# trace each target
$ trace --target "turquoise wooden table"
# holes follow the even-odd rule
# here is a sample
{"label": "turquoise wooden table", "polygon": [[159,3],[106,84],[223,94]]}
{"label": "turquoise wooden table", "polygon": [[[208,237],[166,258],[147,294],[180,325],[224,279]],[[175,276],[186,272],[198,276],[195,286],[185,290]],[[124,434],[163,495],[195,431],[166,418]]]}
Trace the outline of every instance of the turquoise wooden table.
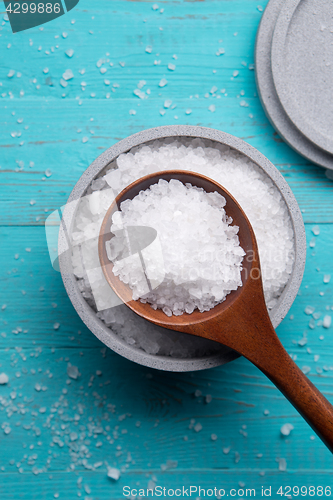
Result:
{"label": "turquoise wooden table", "polygon": [[[232,133],[259,149],[277,166],[294,192],[303,213],[308,241],[306,272],[296,301],[277,332],[285,347],[318,388],[333,402],[333,329],[321,326],[324,315],[333,315],[333,269],[332,258],[333,230],[333,183],[325,177],[324,169],[311,164],[288,147],[271,127],[257,96],[253,66],[255,35],[266,1],[253,0],[157,1],[81,0],[75,10],[43,26],[15,34],[1,14],[0,123],[0,210],[1,230],[0,371],[9,377],[8,383],[0,385],[0,499],[74,499],[95,500],[139,498],[145,488],[164,487],[182,498],[206,498],[212,491],[212,498],[230,497],[243,498],[251,494],[262,497],[262,487],[273,499],[296,497],[297,487],[302,498],[327,497],[332,486],[332,456],[310,428],[271,383],[244,358],[218,368],[186,374],[158,372],[127,361],[103,346],[84,326],[67,298],[60,275],[51,268],[43,226],[47,215],[64,204],[81,174],[100,153],[122,138],[141,130],[164,124],[198,124]],[[280,429],[286,423],[294,427],[289,436],[282,436]],[[79,370],[72,377],[67,372],[69,363]],[[311,316],[304,313],[306,306],[316,308]],[[324,284],[324,275],[332,274],[331,282]],[[314,236],[313,227],[318,225],[321,234]],[[165,108],[166,99],[173,102]]]}

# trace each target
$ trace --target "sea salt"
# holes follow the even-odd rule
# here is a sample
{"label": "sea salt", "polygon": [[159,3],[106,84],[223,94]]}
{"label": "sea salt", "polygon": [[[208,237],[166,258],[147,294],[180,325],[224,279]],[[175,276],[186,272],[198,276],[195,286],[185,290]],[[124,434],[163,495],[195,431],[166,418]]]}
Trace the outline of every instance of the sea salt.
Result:
{"label": "sea salt", "polygon": [[[242,285],[241,276],[241,264],[245,251],[239,246],[238,227],[230,225],[232,221],[227,215],[223,207],[226,203],[225,199],[217,193],[207,193],[201,188],[194,187],[173,179],[169,182],[160,179],[158,183],[143,191],[132,200],[127,200],[121,204],[120,210],[113,215],[111,231],[116,236],[110,240],[107,250],[110,258],[113,262],[113,272],[122,281],[129,284],[134,300],[142,299],[156,309],[162,309],[169,317],[170,313],[178,316],[185,312],[192,313],[196,308],[201,312],[209,310],[224,300],[229,293]],[[130,257],[118,259],[126,252],[123,228],[127,234],[126,239],[136,239],[125,229],[134,226],[144,226],[156,229],[157,237],[153,243],[142,251],[145,267],[144,273],[140,259],[136,253]],[[130,241],[131,248],[137,242]]]}
{"label": "sea salt", "polygon": [[111,479],[117,482],[120,477],[120,471],[119,469],[108,466],[107,467],[107,476]]}
{"label": "sea salt", "polygon": [[330,328],[332,320],[331,316],[327,315],[325,315],[323,319],[323,325],[322,325],[323,327],[328,329],[329,328]]}
{"label": "sea salt", "polygon": [[283,436],[289,436],[291,432],[294,428],[295,427],[291,424],[287,423],[281,427],[280,431]]}
{"label": "sea salt", "polygon": [[157,327],[137,316],[115,297],[105,279],[99,263],[98,248],[98,236],[105,213],[118,193],[128,185],[145,175],[162,170],[187,170],[208,176],[226,188],[237,200],[247,215],[255,232],[260,256],[265,297],[267,308],[272,310],[290,277],[295,259],[294,236],[288,209],[278,189],[262,169],[240,153],[224,145],[209,140],[186,138],[179,139],[171,138],[150,142],[121,155],[104,169],[99,176],[107,182],[102,190],[93,192],[89,186],[78,207],[71,236],[73,269],[81,294],[102,321],[118,336],[133,347],[144,350],[148,353],[180,358],[187,357],[198,357],[219,351],[220,346],[205,339],[184,335]]}
{"label": "sea salt", "polygon": [[0,385],[4,385],[8,383],[9,379],[8,375],[4,373],[0,373]]}

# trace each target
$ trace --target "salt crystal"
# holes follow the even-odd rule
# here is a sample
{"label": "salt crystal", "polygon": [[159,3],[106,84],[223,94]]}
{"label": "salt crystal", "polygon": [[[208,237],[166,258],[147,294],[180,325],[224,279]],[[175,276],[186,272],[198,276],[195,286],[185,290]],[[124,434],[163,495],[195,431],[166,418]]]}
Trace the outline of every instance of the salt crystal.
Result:
{"label": "salt crystal", "polygon": [[317,225],[316,225],[312,227],[312,231],[315,236],[318,236],[320,233],[320,227]]}
{"label": "salt crystal", "polygon": [[0,373],[0,385],[4,385],[8,383],[9,379],[8,375],[4,373]]}
{"label": "salt crystal", "polygon": [[304,311],[306,313],[304,314],[311,315],[314,313],[315,309],[313,306],[307,306]]}
{"label": "salt crystal", "polygon": [[213,105],[211,105],[208,107],[209,111],[214,112],[215,112],[216,108],[215,105],[211,104]]}
{"label": "salt crystal", "polygon": [[222,450],[224,454],[229,454],[231,447],[230,446],[228,447],[224,447]]}
{"label": "salt crystal", "polygon": [[152,46],[146,46],[146,50],[145,48],[146,53],[151,53],[152,51]]}
{"label": "salt crystal", "polygon": [[8,78],[12,78],[15,74],[15,70],[10,70],[8,74],[7,75]]}
{"label": "salt crystal", "polygon": [[325,274],[323,278],[323,282],[327,284],[328,283],[330,282],[331,276],[330,274]]}
{"label": "salt crystal", "polygon": [[45,176],[48,178],[52,175],[52,171],[49,169],[48,168],[45,172]]}
{"label": "salt crystal", "polygon": [[216,434],[211,434],[211,439],[212,441],[216,441],[218,438]]}
{"label": "salt crystal", "polygon": [[202,429],[202,424],[200,423],[196,423],[198,424],[195,424],[194,428],[195,432],[200,432]]}
{"label": "salt crystal", "polygon": [[278,458],[279,467],[279,471],[285,471],[287,470],[287,466],[286,459],[284,458],[280,458],[279,460]]}
{"label": "salt crystal", "polygon": [[168,69],[171,71],[173,71],[177,68],[176,67],[173,63],[169,63],[168,65]]}
{"label": "salt crystal", "polygon": [[107,476],[111,479],[115,481],[119,481],[117,480],[119,479],[121,474],[119,469],[113,467],[107,466]]}
{"label": "salt crystal", "polygon": [[332,320],[331,316],[327,315],[325,315],[323,319],[323,327],[328,329],[329,328],[330,328]]}
{"label": "salt crystal", "polygon": [[79,371],[77,366],[72,365],[69,363],[68,362],[67,371],[67,375],[72,379],[76,380],[80,375]]}
{"label": "salt crystal", "polygon": [[74,75],[71,69],[68,69],[63,73],[62,78],[66,81],[71,79],[74,78]]}
{"label": "salt crystal", "polygon": [[72,49],[68,49],[65,53],[69,58],[73,57],[74,53],[74,50]]}
{"label": "salt crystal", "polygon": [[291,424],[287,423],[281,427],[280,431],[283,436],[289,436],[291,432],[294,428],[295,427]]}
{"label": "salt crystal", "polygon": [[164,78],[162,78],[159,83],[159,87],[163,88],[164,87],[167,85],[167,80]]}
{"label": "salt crystal", "polygon": [[239,75],[239,71],[238,70],[234,70],[236,71],[233,71],[233,77],[237,77]]}

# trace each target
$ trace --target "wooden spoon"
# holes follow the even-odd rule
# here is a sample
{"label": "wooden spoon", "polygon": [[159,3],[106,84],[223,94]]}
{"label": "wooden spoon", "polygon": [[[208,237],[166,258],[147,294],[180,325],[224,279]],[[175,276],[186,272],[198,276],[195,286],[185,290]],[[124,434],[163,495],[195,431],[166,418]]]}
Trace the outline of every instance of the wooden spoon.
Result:
{"label": "wooden spoon", "polygon": [[[255,235],[248,218],[234,198],[219,184],[204,176],[189,171],[162,171],[143,177],[125,188],[117,197],[106,214],[102,224],[99,239],[99,255],[104,274],[111,287],[127,306],[140,316],[153,323],[162,327],[206,338],[220,343],[233,349],[248,359],[266,375],[295,407],[331,451],[333,453],[333,407],[296,365],[282,345],[276,334],[269,317],[264,298],[258,251]],[[112,215],[124,200],[134,198],[141,190],[145,190],[151,185],[157,183],[159,179],[169,180],[174,179],[203,188],[207,193],[216,191],[226,198],[226,213],[233,218],[233,224],[239,226],[239,235],[240,245],[246,253],[243,260],[242,280],[243,286],[227,295],[226,300],[207,312],[201,313],[197,310],[192,313],[168,317],[160,310],[155,310],[148,304],[132,300],[132,290],[112,273],[113,266],[107,256],[105,243],[113,236],[110,232]]]}

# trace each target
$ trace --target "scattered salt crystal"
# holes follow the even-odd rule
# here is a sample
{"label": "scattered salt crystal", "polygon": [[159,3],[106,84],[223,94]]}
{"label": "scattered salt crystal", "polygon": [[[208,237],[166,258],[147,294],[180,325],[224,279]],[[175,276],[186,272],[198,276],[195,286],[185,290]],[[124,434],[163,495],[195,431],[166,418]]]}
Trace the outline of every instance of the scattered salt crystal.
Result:
{"label": "scattered salt crystal", "polygon": [[231,447],[230,446],[228,447],[224,447],[222,450],[224,454],[228,454],[230,451]]}
{"label": "scattered salt crystal", "polygon": [[237,77],[239,75],[239,71],[238,70],[234,70],[233,73],[233,77]]}
{"label": "scattered salt crystal", "polygon": [[304,314],[311,315],[314,313],[315,309],[315,307],[311,306],[307,306],[304,311],[306,313]]}
{"label": "scattered salt crystal", "polygon": [[289,436],[291,432],[294,428],[293,424],[287,423],[281,427],[280,431],[283,436]]}
{"label": "scattered salt crystal", "polygon": [[111,479],[115,481],[119,481],[117,480],[119,479],[121,474],[119,469],[108,466],[107,467],[107,476]]}
{"label": "scattered salt crystal", "polygon": [[82,143],[87,143],[89,140],[89,138],[85,136],[85,137],[82,138]]}
{"label": "scattered salt crystal", "polygon": [[56,322],[53,326],[54,330],[58,330],[60,327],[60,323]]}
{"label": "scattered salt crystal", "polygon": [[280,458],[279,460],[278,458],[279,467],[279,471],[285,471],[287,470],[287,466],[286,459],[284,458]]}
{"label": "scattered salt crystal", "polygon": [[331,325],[332,320],[331,316],[327,315],[325,315],[323,319],[323,327],[328,329]]}
{"label": "scattered salt crystal", "polygon": [[176,67],[173,63],[169,63],[168,65],[168,69],[171,71],[173,71],[177,68]]}
{"label": "scattered salt crystal", "polygon": [[71,69],[67,69],[63,74],[62,76],[65,81],[66,79],[66,81],[71,79],[74,78],[74,75]]}
{"label": "scattered salt crystal", "polygon": [[7,75],[8,78],[12,78],[15,74],[15,70],[10,70],[8,74]]}
{"label": "scattered salt crystal", "polygon": [[234,459],[236,464],[239,463],[240,459],[241,458],[239,453],[236,451],[235,454],[235,459]]}
{"label": "scattered salt crystal", "polygon": [[80,376],[80,374],[77,366],[72,365],[69,363],[68,362],[67,371],[67,375],[71,378],[75,380]]}
{"label": "scattered salt crystal", "polygon": [[212,400],[212,396],[209,394],[207,394],[205,400],[208,405]]}
{"label": "scattered salt crystal", "polygon": [[64,53],[70,58],[74,55],[74,51],[73,49],[69,49]]}
{"label": "scattered salt crystal", "polygon": [[136,110],[130,109],[129,112],[130,115],[136,115]]}
{"label": "scattered salt crystal", "polygon": [[47,67],[43,69],[43,73],[46,74],[50,73],[49,72],[49,67],[48,69]]}
{"label": "scattered salt crystal", "polygon": [[159,87],[163,88],[164,87],[166,86],[168,82],[167,81],[165,78],[162,78],[159,83]]}
{"label": "scattered salt crystal", "polygon": [[68,82],[62,78],[60,80],[60,85],[64,88],[66,88],[68,86]]}
{"label": "scattered salt crystal", "polygon": [[317,225],[316,225],[312,227],[312,231],[315,236],[318,236],[320,233],[320,227]]}
{"label": "scattered salt crystal", "polygon": [[218,438],[216,434],[211,434],[211,439],[212,441],[216,441]]}
{"label": "scattered salt crystal", "polygon": [[270,413],[268,409],[265,409],[263,412],[265,416],[269,415],[269,413]]}
{"label": "scattered salt crystal", "polygon": [[192,113],[192,109],[188,108],[187,110],[186,108],[185,114],[188,115]]}
{"label": "scattered salt crystal", "polygon": [[3,385],[8,383],[9,379],[8,375],[4,373],[0,373],[0,385]]}
{"label": "scattered salt crystal", "polygon": [[215,112],[216,108],[214,104],[213,104],[209,106],[208,109],[209,111],[214,112]]}
{"label": "scattered salt crystal", "polygon": [[48,178],[52,175],[52,171],[49,169],[48,168],[45,172],[45,176]]}
{"label": "scattered salt crystal", "polygon": [[168,460],[167,459],[166,464],[161,464],[161,470],[164,471],[172,469],[177,468],[178,464],[178,461],[174,460]]}
{"label": "scattered salt crystal", "polygon": [[145,48],[146,53],[151,53],[152,51],[152,46],[148,45],[150,46],[146,46],[146,50]]}
{"label": "scattered salt crystal", "polygon": [[325,274],[323,278],[323,282],[327,284],[328,283],[330,282],[331,276],[330,274]]}
{"label": "scattered salt crystal", "polygon": [[64,39],[67,38],[68,34],[67,32],[63,32],[62,35],[62,36]]}
{"label": "scattered salt crystal", "polygon": [[202,424],[200,423],[196,423],[198,424],[195,424],[194,428],[195,432],[200,432],[202,429]]}

